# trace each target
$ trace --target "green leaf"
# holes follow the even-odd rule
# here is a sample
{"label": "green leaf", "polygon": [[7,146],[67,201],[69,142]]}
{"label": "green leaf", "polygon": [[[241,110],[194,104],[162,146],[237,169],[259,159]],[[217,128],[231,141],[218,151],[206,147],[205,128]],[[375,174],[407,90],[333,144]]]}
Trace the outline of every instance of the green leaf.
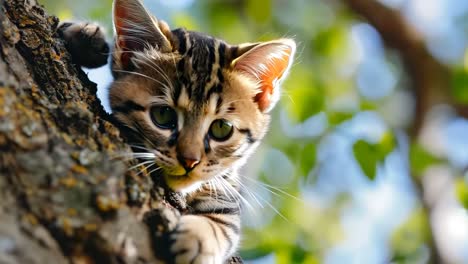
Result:
{"label": "green leaf", "polygon": [[428,217],[423,208],[416,208],[411,214],[395,231],[391,236],[390,243],[393,252],[392,263],[419,263],[421,258],[425,255],[424,244],[430,239],[431,235],[430,223],[428,221]]}
{"label": "green leaf", "polygon": [[348,112],[333,111],[331,112],[327,112],[328,120],[329,124],[332,126],[336,126],[346,121],[351,119],[354,115],[354,113]]}
{"label": "green leaf", "polygon": [[360,166],[364,174],[371,180],[375,179],[376,175],[377,167],[379,162],[383,162],[387,156],[395,147],[396,141],[392,133],[387,132],[382,135],[380,140],[377,144],[373,144],[368,142],[364,140],[357,140],[353,146],[353,152],[356,160]]}
{"label": "green leaf", "polygon": [[417,175],[421,175],[426,169],[426,168],[430,166],[441,162],[441,159],[434,156],[430,153],[425,150],[421,145],[417,144],[412,144],[410,150],[410,163],[412,172],[416,174]]}
{"label": "green leaf", "polygon": [[185,28],[188,28],[192,30],[199,30],[202,28],[194,18],[194,17],[189,14],[185,12],[179,11],[180,12],[176,12],[172,17],[173,23],[176,25],[184,25]]}
{"label": "green leaf", "polygon": [[239,10],[231,4],[226,4],[226,2],[218,1],[196,1],[202,5],[200,9],[202,10],[203,16],[196,21],[200,26],[204,26],[202,30],[207,30],[205,23],[209,28],[209,32],[215,36],[221,37],[227,41],[231,42],[240,43],[248,41],[253,38],[252,30],[246,30],[245,21],[242,21],[239,15]]}
{"label": "green leaf", "polygon": [[325,106],[325,88],[316,80],[310,76],[310,71],[298,68],[291,72],[290,77],[286,80],[285,87],[291,87],[285,91],[288,96],[281,101],[286,108],[291,119],[296,122],[302,122],[321,111],[323,111]]}
{"label": "green leaf", "polygon": [[246,1],[246,12],[255,22],[260,23],[265,23],[271,20],[272,14],[272,5],[271,0],[249,0],[251,1]]}
{"label": "green leaf", "polygon": [[243,249],[240,251],[241,257],[247,260],[252,259],[257,259],[265,256],[272,253],[272,249],[266,247],[260,246],[257,247],[249,249]]}
{"label": "green leaf", "polygon": [[455,182],[455,192],[458,200],[465,209],[468,209],[468,187],[464,179],[462,178],[458,178]]}
{"label": "green leaf", "polygon": [[348,41],[347,41],[349,30],[345,25],[338,24],[317,33],[313,41],[311,46],[313,50],[319,54],[324,55],[328,57],[335,58],[341,58],[345,55]]}
{"label": "green leaf", "polygon": [[301,152],[300,159],[299,169],[302,176],[307,176],[308,174],[314,166],[316,162],[316,145],[315,143],[312,143],[305,145]]}
{"label": "green leaf", "polygon": [[360,166],[363,172],[370,180],[374,180],[376,176],[377,166],[379,160],[378,157],[379,152],[377,146],[373,144],[367,142],[363,140],[357,140],[353,146],[353,152],[356,160]]}
{"label": "green leaf", "polygon": [[363,111],[372,111],[377,109],[377,107],[376,103],[369,100],[362,99],[360,103],[360,110]]}
{"label": "green leaf", "polygon": [[468,73],[467,71],[463,69],[458,69],[460,70],[455,70],[452,75],[452,84],[451,86],[453,96],[457,103],[467,104],[468,102]]}
{"label": "green leaf", "polygon": [[396,141],[394,135],[391,133],[387,131],[382,136],[377,147],[378,147],[378,153],[379,161],[383,162],[387,155],[391,153],[394,149],[396,145]]}

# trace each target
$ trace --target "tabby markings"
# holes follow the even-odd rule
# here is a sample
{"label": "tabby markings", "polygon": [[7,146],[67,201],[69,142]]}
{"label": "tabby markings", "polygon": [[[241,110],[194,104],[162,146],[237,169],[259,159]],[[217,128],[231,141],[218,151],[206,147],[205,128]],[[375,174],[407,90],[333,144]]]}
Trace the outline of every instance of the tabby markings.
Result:
{"label": "tabby markings", "polygon": [[145,107],[131,100],[127,100],[121,105],[114,107],[113,111],[116,112],[120,112],[125,114],[129,114],[130,112],[137,111],[145,111]]}
{"label": "tabby markings", "polygon": [[256,142],[256,139],[253,138],[252,134],[250,129],[246,128],[244,129],[239,129],[239,132],[246,135],[247,142],[250,144],[252,144]]}

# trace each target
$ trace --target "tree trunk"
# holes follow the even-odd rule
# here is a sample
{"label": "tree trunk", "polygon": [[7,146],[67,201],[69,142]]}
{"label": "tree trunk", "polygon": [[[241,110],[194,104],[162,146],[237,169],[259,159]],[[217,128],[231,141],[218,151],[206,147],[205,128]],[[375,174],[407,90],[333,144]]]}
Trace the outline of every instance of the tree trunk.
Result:
{"label": "tree trunk", "polygon": [[45,13],[35,0],[0,0],[0,230],[0,263],[156,263],[155,250],[160,245],[155,237],[174,226],[178,213],[174,208],[184,205],[177,195],[165,195],[164,190],[154,187],[151,179],[144,170],[140,175],[127,169],[131,162],[115,158],[132,150],[120,138],[118,129],[111,124],[96,95],[96,87],[79,68],[71,63],[71,59],[56,31],[59,19]]}

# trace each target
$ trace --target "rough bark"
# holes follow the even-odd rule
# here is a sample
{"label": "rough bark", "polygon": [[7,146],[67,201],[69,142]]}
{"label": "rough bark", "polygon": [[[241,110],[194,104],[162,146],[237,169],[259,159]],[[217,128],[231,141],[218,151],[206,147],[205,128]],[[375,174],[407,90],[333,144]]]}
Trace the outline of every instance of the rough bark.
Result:
{"label": "rough bark", "polygon": [[154,250],[160,248],[155,236],[173,227],[179,213],[173,208],[183,206],[183,201],[173,194],[169,195],[160,188],[153,187],[152,180],[145,172],[139,174],[126,170],[131,162],[114,157],[131,150],[120,137],[118,129],[109,122],[110,118],[105,112],[96,96],[96,85],[88,80],[86,75],[72,63],[62,41],[56,32],[58,19],[45,13],[35,0],[0,0],[0,230],[0,263],[157,263]]}

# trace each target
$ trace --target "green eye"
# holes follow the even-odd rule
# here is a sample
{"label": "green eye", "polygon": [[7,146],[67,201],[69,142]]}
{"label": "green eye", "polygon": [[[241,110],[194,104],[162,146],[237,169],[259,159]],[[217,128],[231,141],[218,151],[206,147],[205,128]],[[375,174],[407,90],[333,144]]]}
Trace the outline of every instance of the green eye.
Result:
{"label": "green eye", "polygon": [[177,115],[175,111],[175,110],[170,107],[166,106],[155,106],[151,108],[150,112],[151,118],[155,125],[156,125],[161,128],[166,129],[174,129],[177,125]]}
{"label": "green eye", "polygon": [[229,122],[223,119],[219,119],[214,121],[213,122],[210,127],[209,131],[209,135],[214,139],[218,141],[224,141],[231,137],[233,133],[233,125]]}

